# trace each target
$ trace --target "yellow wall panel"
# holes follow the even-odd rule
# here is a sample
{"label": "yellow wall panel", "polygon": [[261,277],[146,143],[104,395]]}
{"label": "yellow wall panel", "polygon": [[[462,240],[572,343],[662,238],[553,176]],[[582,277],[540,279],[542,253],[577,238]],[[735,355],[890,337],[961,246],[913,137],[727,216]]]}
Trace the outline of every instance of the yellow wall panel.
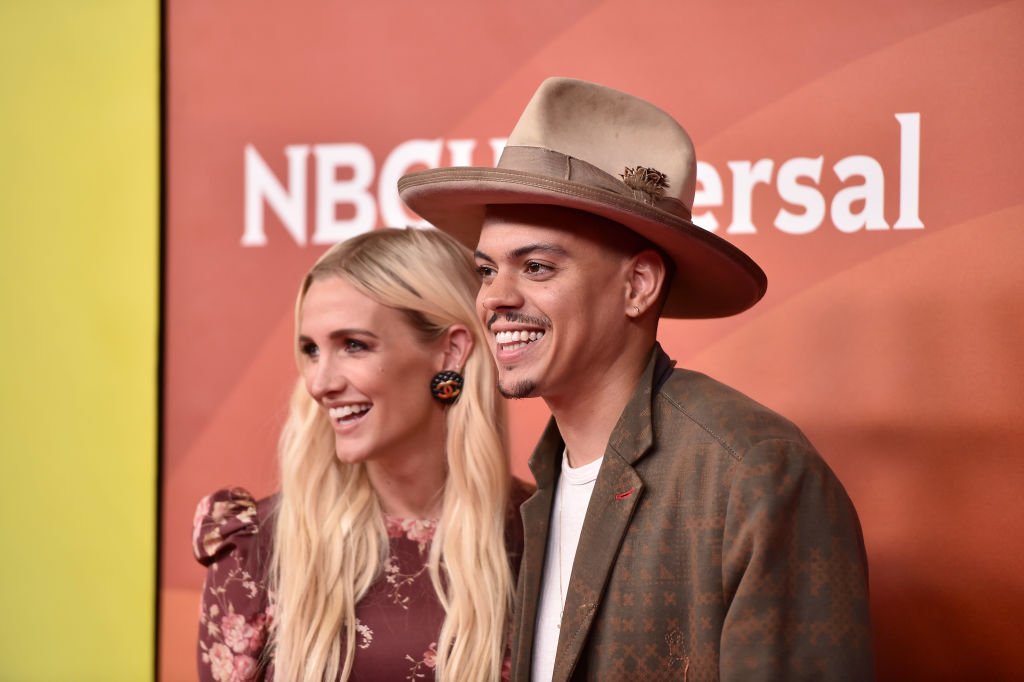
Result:
{"label": "yellow wall panel", "polygon": [[0,381],[0,680],[143,680],[152,676],[153,658],[159,218],[159,4],[154,1],[17,1],[0,3]]}

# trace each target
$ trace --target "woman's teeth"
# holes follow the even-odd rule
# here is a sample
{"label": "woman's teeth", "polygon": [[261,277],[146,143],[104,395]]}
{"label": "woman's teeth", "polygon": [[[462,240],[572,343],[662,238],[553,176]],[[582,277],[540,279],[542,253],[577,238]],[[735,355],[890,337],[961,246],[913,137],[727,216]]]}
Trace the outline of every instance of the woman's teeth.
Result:
{"label": "woman's teeth", "polygon": [[509,350],[514,350],[525,347],[528,344],[543,338],[545,331],[521,330],[519,331],[502,331],[495,334],[496,344],[504,346]]}
{"label": "woman's teeth", "polygon": [[353,415],[358,415],[363,413],[370,409],[372,405],[368,403],[356,404],[329,408],[329,415],[332,420],[337,420],[346,418]]}

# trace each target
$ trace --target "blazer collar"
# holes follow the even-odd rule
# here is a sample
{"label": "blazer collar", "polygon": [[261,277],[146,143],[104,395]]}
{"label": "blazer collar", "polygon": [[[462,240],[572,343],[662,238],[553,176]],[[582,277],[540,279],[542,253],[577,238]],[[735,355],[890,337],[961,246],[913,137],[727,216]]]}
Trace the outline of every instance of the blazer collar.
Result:
{"label": "blazer collar", "polygon": [[[620,417],[609,439],[608,447],[612,448],[631,465],[650,448],[653,441],[651,425],[651,409],[653,397],[670,376],[675,364],[656,342],[650,357],[631,398]],[[553,417],[548,423],[528,462],[529,467],[539,488],[548,488],[554,485],[561,467],[560,456],[564,448],[564,443]]]}
{"label": "blazer collar", "polygon": [[627,463],[632,465],[649,450],[653,442],[653,432],[651,419],[653,397],[670,376],[675,364],[662,349],[660,344],[655,344],[651,356],[630,400],[622,413],[611,434],[605,456],[613,450]]}

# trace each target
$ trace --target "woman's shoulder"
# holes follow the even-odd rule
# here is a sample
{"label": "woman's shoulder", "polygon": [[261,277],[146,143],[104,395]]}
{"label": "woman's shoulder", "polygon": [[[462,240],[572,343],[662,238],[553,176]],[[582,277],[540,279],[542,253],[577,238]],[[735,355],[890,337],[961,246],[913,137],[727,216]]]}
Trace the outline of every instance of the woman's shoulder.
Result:
{"label": "woman's shoulder", "polygon": [[274,612],[273,597],[269,589],[267,572],[273,535],[273,521],[277,505],[275,497],[258,500],[247,490],[236,487],[219,490],[205,497],[199,502],[194,520],[193,549],[197,560],[207,567],[199,614],[198,671],[202,681],[270,679],[270,673],[262,667],[268,663],[265,647]]}
{"label": "woman's shoulder", "polygon": [[193,522],[192,544],[195,557],[202,564],[208,566],[238,549],[262,546],[268,548],[273,534],[273,520],[277,505],[277,495],[257,500],[246,488],[232,487],[218,490],[202,498],[197,506]]}

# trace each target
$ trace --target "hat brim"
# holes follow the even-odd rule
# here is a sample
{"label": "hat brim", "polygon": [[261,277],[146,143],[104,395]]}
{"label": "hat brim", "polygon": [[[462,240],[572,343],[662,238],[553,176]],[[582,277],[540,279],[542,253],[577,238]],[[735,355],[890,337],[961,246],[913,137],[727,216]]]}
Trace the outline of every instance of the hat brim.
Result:
{"label": "hat brim", "polygon": [[624,225],[653,243],[675,261],[676,271],[662,316],[691,319],[724,317],[742,312],[757,303],[765,294],[768,280],[760,267],[737,247],[689,221],[640,201],[601,188],[510,169],[473,167],[450,167],[420,171],[403,176],[398,183],[400,196],[410,208],[430,223],[450,234],[471,249],[477,247],[486,205],[552,205],[585,211]]}

